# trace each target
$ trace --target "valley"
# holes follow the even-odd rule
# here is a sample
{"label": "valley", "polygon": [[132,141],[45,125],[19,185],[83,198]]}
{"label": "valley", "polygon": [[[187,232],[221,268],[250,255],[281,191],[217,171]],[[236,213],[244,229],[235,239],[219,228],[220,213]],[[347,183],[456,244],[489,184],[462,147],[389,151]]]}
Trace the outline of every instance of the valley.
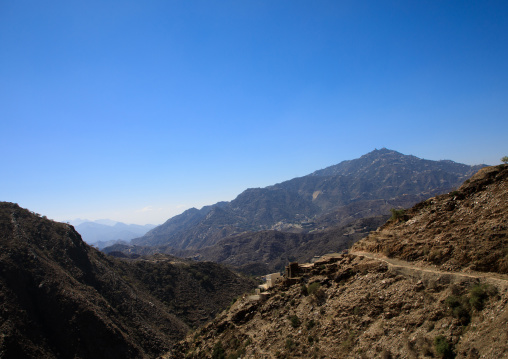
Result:
{"label": "valley", "polygon": [[[387,190],[373,188],[356,200],[350,200],[312,217],[298,215],[282,221],[278,218],[274,228],[215,231],[210,219],[231,205],[225,203],[183,214],[167,221],[182,234],[187,227],[195,235],[207,223],[210,227],[209,235],[199,235],[201,243],[213,243],[195,247],[196,242],[181,242],[177,248],[168,243],[154,245],[118,244],[101,251],[87,245],[70,224],[51,221],[13,203],[0,202],[0,313],[1,319],[0,357],[91,358],[358,358],[494,358],[507,356],[508,284],[508,166],[481,167],[474,175],[471,168],[451,166],[465,171],[463,182],[443,193],[445,187],[417,187],[419,191],[388,198],[366,198],[367,194]],[[384,173],[390,178],[398,162],[423,164],[418,160],[386,149],[366,155],[359,163],[352,160],[319,173],[315,176],[354,169],[348,173],[362,183],[364,173]],[[252,296],[262,274],[286,272],[277,283],[257,296]],[[257,203],[258,197],[254,196],[245,204],[267,213],[279,213],[278,201]],[[326,200],[326,190],[308,189],[311,200],[335,201],[338,197]],[[200,218],[201,211],[208,211],[204,223]],[[423,162],[429,174],[432,163]],[[435,196],[428,198],[423,195],[435,192]],[[392,204],[407,204],[406,209]],[[410,207],[420,196],[424,199]],[[166,227],[152,229],[156,233]]]}

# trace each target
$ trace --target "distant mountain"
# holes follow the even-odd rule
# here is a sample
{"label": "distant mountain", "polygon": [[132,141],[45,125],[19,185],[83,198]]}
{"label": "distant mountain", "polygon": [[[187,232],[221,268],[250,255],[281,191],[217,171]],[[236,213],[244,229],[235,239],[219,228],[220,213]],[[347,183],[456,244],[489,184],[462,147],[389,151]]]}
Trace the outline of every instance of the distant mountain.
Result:
{"label": "distant mountain", "polygon": [[113,258],[87,245],[71,225],[48,220],[13,203],[0,202],[0,358],[158,358],[177,340],[183,338],[189,329],[203,324],[231,303],[233,298],[253,287],[252,282],[215,263],[196,263],[162,255],[134,260]]}
{"label": "distant mountain", "polygon": [[409,206],[433,195],[446,192],[456,187],[483,166],[470,166],[447,160],[441,161],[426,160],[387,149],[380,149],[371,152],[357,159],[343,162],[307,175],[264,188],[255,188],[247,189],[231,202],[222,202],[199,209],[190,209],[148,232],[142,237],[134,239],[130,243],[139,246],[163,246],[176,250],[196,250],[213,245],[224,238],[242,233],[276,229],[287,232],[304,233],[323,229],[330,226],[345,225],[350,222],[361,218],[387,214],[391,206],[395,207],[401,204]]}
{"label": "distant mountain", "polygon": [[77,219],[66,221],[65,222],[70,224],[74,226],[76,226],[86,222],[91,222],[105,225],[112,226],[116,224],[116,223],[120,223],[120,222],[109,219],[101,219],[92,221],[87,219],[85,219],[77,218]]}
{"label": "distant mountain", "polygon": [[90,244],[94,244],[101,248],[110,244],[113,242],[122,241],[129,241],[134,238],[142,236],[150,230],[157,226],[149,224],[145,225],[127,224],[109,220],[99,220],[97,221],[86,221],[79,224],[75,225],[75,229],[79,232],[84,241]]}

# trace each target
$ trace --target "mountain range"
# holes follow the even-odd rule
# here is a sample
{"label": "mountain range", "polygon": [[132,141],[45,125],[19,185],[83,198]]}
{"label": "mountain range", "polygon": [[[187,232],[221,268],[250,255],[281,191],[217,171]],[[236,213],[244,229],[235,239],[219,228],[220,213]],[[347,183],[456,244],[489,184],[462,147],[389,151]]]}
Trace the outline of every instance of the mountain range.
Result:
{"label": "mountain range", "polygon": [[99,220],[95,221],[82,220],[74,222],[74,221],[69,222],[80,234],[83,240],[89,244],[92,244],[98,248],[101,249],[119,242],[128,242],[132,239],[142,236],[152,229],[156,227],[156,225],[149,224],[145,225],[127,224],[110,220]]}
{"label": "mountain range", "polygon": [[241,267],[251,274],[259,274],[265,271],[281,270],[285,264],[292,260],[302,260],[331,251],[341,250],[367,234],[385,221],[393,208],[406,208],[433,195],[448,192],[458,186],[484,165],[470,166],[448,160],[436,161],[422,159],[384,148],[373,151],[354,160],[348,160],[304,176],[267,187],[247,189],[230,202],[221,202],[198,209],[192,208],[151,230],[143,236],[132,240],[130,246],[117,246],[106,248],[106,252],[121,250],[125,253],[154,253],[159,252],[225,263]]}
{"label": "mountain range", "polygon": [[[258,296],[249,295],[256,282],[217,263],[178,258],[163,252],[161,246],[147,256],[150,247],[127,246],[109,256],[86,244],[72,225],[51,221],[13,203],[0,202],[0,358],[212,358],[266,357],[285,358],[333,357],[342,358],[410,358],[499,358],[508,356],[508,276],[508,165],[481,168],[472,178],[465,171],[463,184],[443,194],[427,198],[410,208],[391,211],[391,215],[365,215],[392,208],[391,200],[375,198],[353,201],[308,221],[279,229],[245,231],[221,238],[215,244],[197,249],[180,249],[181,253],[213,257],[219,262],[255,270],[284,266],[285,261],[293,262],[279,282]],[[314,263],[299,264],[294,261],[329,248],[341,250],[345,240],[350,248],[348,252],[334,253],[314,258]],[[446,183],[447,171],[428,169],[429,178],[438,178],[437,183]],[[391,172],[390,160],[371,173]],[[407,157],[390,150],[380,150],[379,156]],[[405,204],[419,196],[402,194],[397,198]],[[375,204],[370,211],[364,207],[365,203]]]}

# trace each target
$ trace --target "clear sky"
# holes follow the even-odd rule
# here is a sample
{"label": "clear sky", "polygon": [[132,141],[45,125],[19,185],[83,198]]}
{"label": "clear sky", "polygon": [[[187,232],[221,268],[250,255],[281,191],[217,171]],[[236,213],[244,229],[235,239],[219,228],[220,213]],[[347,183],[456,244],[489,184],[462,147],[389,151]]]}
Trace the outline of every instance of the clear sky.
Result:
{"label": "clear sky", "polygon": [[469,164],[498,164],[508,150],[508,1],[428,1],[254,0],[46,1],[4,0],[0,2],[0,200],[13,202],[56,220],[108,218],[129,223],[160,223],[188,208],[230,200],[248,187],[262,187],[303,175],[383,147],[433,160],[448,159]]}

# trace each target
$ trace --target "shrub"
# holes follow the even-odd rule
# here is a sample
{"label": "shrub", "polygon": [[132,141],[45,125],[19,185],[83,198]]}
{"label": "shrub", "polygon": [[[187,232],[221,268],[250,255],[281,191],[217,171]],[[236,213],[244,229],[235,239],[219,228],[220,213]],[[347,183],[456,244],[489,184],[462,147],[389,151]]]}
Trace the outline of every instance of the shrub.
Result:
{"label": "shrub", "polygon": [[219,342],[214,346],[212,354],[212,359],[225,359],[225,352],[221,342]]}
{"label": "shrub", "polygon": [[444,336],[440,335],[434,338],[434,347],[437,353],[438,354],[443,358],[451,358],[453,357],[453,353],[451,347],[449,343]]}
{"label": "shrub", "polygon": [[457,297],[452,295],[445,299],[445,304],[449,309],[453,317],[459,320],[462,325],[467,325],[470,321],[471,318],[469,310],[470,310],[469,304],[467,300],[464,296]]}
{"label": "shrub", "polygon": [[291,351],[295,349],[297,345],[297,343],[291,338],[287,338],[285,344],[286,349],[289,351]]}
{"label": "shrub", "polygon": [[354,342],[356,333],[354,332],[353,332],[349,334],[347,339],[340,344],[340,348],[344,351],[346,352],[350,352],[354,345]]}
{"label": "shrub", "polygon": [[228,355],[227,359],[236,359],[240,358],[245,355],[245,350],[246,349],[242,348]]}
{"label": "shrub", "polygon": [[311,295],[315,293],[321,286],[322,285],[318,282],[313,282],[315,283],[310,284],[307,289],[309,295]]}
{"label": "shrub", "polygon": [[306,325],[307,330],[309,330],[313,328],[316,324],[316,323],[313,319],[309,321],[308,321]]}
{"label": "shrub", "polygon": [[301,322],[297,315],[291,315],[293,316],[289,316],[289,319],[293,328],[298,328],[301,324]]}
{"label": "shrub", "polygon": [[405,210],[403,209],[397,209],[393,208],[390,210],[392,215],[390,219],[392,221],[396,221],[403,220],[405,217]]}
{"label": "shrub", "polygon": [[491,296],[497,295],[497,289],[491,285],[485,284],[477,284],[470,289],[469,296],[469,303],[472,307],[478,311],[481,311],[483,308],[486,300]]}

